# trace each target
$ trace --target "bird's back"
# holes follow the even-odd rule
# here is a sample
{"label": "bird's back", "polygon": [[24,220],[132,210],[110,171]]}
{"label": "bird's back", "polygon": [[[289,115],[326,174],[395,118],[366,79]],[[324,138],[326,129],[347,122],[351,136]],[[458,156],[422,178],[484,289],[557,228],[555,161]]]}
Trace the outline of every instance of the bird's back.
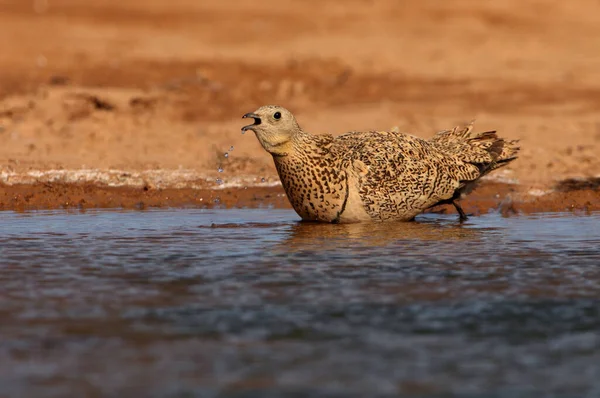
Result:
{"label": "bird's back", "polygon": [[344,163],[349,165],[349,174],[356,176],[350,189],[358,190],[362,203],[353,203],[352,206],[363,206],[367,214],[374,220],[409,220],[429,207],[454,200],[464,191],[471,188],[480,177],[515,158],[517,147],[498,138],[493,131],[471,136],[471,125],[461,129],[456,128],[438,133],[432,140],[425,140],[408,134],[392,132],[353,132],[338,137],[332,142],[331,152],[348,160]]}

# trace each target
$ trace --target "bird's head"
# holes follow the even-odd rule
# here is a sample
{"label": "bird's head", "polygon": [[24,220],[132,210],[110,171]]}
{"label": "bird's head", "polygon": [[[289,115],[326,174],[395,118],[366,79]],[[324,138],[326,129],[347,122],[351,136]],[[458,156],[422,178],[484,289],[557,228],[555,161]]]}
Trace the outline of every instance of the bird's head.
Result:
{"label": "bird's head", "polygon": [[243,118],[254,118],[254,124],[245,126],[241,129],[244,132],[249,130],[254,131],[259,141],[265,150],[274,155],[281,155],[286,154],[290,147],[294,135],[299,134],[301,130],[294,116],[286,109],[282,107],[274,105],[267,105],[259,108],[255,111],[244,115]]}

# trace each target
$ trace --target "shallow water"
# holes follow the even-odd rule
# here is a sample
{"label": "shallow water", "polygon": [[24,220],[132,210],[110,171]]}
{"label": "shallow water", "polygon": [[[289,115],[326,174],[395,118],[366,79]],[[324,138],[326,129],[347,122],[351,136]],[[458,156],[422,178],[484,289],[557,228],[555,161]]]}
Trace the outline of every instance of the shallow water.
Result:
{"label": "shallow water", "polygon": [[426,215],[414,223],[357,225],[320,225],[299,223],[291,211],[265,210],[180,210],[132,212],[91,211],[83,213],[54,212],[0,213],[0,396],[55,397],[113,396],[152,397],[227,396],[339,396],[492,397],[600,397],[600,214],[581,216],[561,214],[503,218],[493,214],[473,218],[459,226],[454,216]]}

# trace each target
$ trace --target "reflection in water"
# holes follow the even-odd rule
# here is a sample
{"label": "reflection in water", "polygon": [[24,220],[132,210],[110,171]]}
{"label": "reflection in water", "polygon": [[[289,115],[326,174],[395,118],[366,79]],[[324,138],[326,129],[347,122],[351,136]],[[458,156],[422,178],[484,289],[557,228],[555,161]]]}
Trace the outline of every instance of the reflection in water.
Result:
{"label": "reflection in water", "polygon": [[597,396],[600,389],[600,216],[548,215],[504,218],[493,215],[474,217],[462,226],[451,216],[426,215],[414,223],[333,225],[298,223],[291,211],[257,210],[178,210],[172,211],[63,213],[0,213],[0,317],[0,396],[36,397],[93,396],[147,396],[154,397],[211,396],[288,396],[295,392],[312,396],[491,396]]}
{"label": "reflection in water", "polygon": [[423,217],[417,222],[343,224],[337,225],[306,222],[298,222],[292,225],[290,236],[283,243],[284,247],[296,248],[317,247],[329,241],[334,240],[369,246],[384,246],[397,241],[408,241],[412,240],[427,241],[476,239],[480,231],[476,229],[465,228],[457,222],[448,220],[442,221]]}

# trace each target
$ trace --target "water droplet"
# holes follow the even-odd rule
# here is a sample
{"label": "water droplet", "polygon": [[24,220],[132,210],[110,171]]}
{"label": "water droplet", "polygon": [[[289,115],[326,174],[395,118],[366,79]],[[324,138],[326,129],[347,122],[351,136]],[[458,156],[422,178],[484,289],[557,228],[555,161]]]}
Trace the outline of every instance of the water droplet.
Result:
{"label": "water droplet", "polygon": [[217,177],[216,182],[218,185],[222,185],[223,184],[223,180],[219,178],[218,179]]}
{"label": "water droplet", "polygon": [[230,146],[229,151],[230,152],[234,150],[234,146]]}
{"label": "water droplet", "polygon": [[220,173],[224,171],[222,167],[219,167],[218,170],[219,174]]}
{"label": "water droplet", "polygon": [[243,129],[241,132],[242,135],[246,133],[245,132]]}
{"label": "water droplet", "polygon": [[224,155],[225,158],[228,158],[229,155],[230,154],[226,152]]}
{"label": "water droplet", "polygon": [[261,178],[261,182],[263,183],[267,180],[265,178]]}

